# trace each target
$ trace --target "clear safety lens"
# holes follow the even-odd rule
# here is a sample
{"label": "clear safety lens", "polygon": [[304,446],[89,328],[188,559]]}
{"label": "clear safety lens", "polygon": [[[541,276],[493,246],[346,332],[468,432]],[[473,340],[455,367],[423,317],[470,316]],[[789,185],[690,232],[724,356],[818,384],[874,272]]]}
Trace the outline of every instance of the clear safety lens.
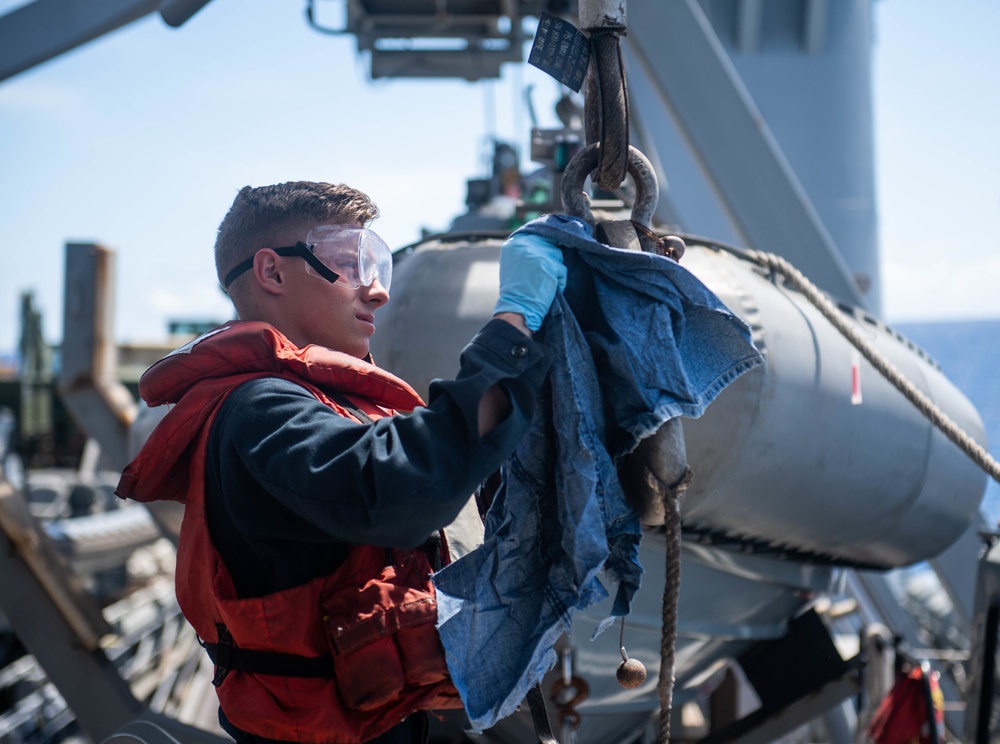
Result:
{"label": "clear safety lens", "polygon": [[[388,292],[390,286],[392,271],[392,253],[386,243],[373,231],[354,225],[326,225],[313,228],[307,235],[306,242],[316,257],[332,271],[339,275],[336,283],[355,289],[363,286],[368,287],[377,279]],[[307,264],[307,272],[319,276],[316,270]]]}

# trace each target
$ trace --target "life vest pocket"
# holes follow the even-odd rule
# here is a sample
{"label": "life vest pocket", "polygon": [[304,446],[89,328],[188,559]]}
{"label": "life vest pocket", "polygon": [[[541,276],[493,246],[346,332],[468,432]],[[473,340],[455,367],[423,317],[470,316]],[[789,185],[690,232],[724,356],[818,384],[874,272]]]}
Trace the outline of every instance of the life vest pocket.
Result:
{"label": "life vest pocket", "polygon": [[[434,589],[430,581],[430,566],[425,556],[418,551],[393,551],[393,564],[374,567],[373,571],[355,575],[356,579],[321,598],[321,611],[333,660],[337,685],[346,706],[359,710],[374,710],[398,700],[407,689],[440,683],[449,678],[444,653],[436,629],[437,610]],[[375,578],[362,579],[365,573]]]}

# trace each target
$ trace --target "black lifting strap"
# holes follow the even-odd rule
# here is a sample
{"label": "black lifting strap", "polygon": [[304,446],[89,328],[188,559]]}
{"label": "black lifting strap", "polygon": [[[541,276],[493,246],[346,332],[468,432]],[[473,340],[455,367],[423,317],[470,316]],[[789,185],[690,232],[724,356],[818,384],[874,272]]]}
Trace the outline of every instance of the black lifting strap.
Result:
{"label": "black lifting strap", "polygon": [[526,697],[536,733],[539,739],[539,744],[559,744],[553,735],[545,704],[540,682],[529,689]]}
{"label": "black lifting strap", "polygon": [[205,643],[199,640],[216,667],[213,685],[220,686],[230,671],[235,671],[293,677],[320,678],[331,678],[335,675],[331,657],[307,657],[298,655],[245,649],[239,648],[234,645],[231,634],[224,624],[216,623],[219,643]]}

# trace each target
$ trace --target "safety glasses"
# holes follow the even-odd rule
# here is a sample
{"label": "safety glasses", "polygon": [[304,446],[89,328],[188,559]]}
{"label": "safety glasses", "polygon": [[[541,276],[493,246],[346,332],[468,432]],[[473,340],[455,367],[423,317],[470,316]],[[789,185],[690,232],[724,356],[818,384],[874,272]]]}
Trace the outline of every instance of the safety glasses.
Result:
{"label": "safety glasses", "polygon": [[[353,289],[369,286],[377,279],[388,292],[391,283],[392,267],[392,253],[386,243],[372,230],[354,225],[322,225],[310,230],[304,243],[300,241],[293,246],[273,249],[279,256],[298,256],[305,260],[307,273]],[[224,285],[226,290],[234,280],[253,266],[253,258],[249,258],[236,266],[225,276]]]}

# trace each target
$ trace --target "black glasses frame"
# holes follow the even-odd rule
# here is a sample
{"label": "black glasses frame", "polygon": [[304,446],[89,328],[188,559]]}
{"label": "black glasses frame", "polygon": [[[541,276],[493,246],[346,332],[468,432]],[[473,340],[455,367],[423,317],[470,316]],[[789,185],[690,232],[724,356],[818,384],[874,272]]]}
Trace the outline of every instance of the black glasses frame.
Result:
{"label": "black glasses frame", "polygon": [[[335,283],[340,275],[329,268],[314,254],[309,244],[299,241],[294,246],[277,248],[273,249],[276,254],[283,257],[296,256],[303,258],[321,277],[331,283]],[[234,280],[253,267],[254,256],[236,265],[226,276],[224,280],[224,289],[228,288]]]}

